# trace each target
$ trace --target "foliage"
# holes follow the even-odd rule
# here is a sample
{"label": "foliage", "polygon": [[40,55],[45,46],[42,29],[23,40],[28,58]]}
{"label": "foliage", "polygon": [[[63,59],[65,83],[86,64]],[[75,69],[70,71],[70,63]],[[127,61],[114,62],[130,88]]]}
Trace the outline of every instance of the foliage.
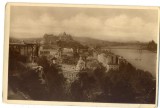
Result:
{"label": "foliage", "polygon": [[72,83],[71,88],[71,94],[74,101],[93,101],[94,97],[93,99],[94,95],[94,91],[96,88],[96,84],[95,86],[96,79],[95,81],[94,77],[89,76],[86,72],[81,72],[83,73],[79,73],[79,79]]}
{"label": "foliage", "polygon": [[[64,91],[63,87],[64,87],[65,80],[64,76],[60,73],[61,71],[61,67],[58,65],[54,64],[50,64],[45,56],[41,56],[43,57],[37,59],[38,66],[39,65],[43,67],[43,73],[44,71],[43,78],[44,78],[46,83],[42,84],[39,75],[39,73],[35,70],[24,66],[22,62],[18,62],[18,63],[20,67],[16,69],[17,76],[14,76],[10,75],[9,78],[9,84],[11,87],[15,92],[20,91],[27,95],[29,95],[31,99],[36,100],[63,100],[65,97]],[[10,71],[14,71],[12,68]],[[10,58],[11,62],[13,62],[12,59],[11,60]],[[16,62],[16,60],[13,61]],[[22,70],[23,72],[23,73],[21,72]]]}
{"label": "foliage", "polygon": [[45,72],[46,74],[46,78],[47,76],[49,90],[50,92],[51,100],[58,100],[56,101],[60,100],[63,100],[65,98],[64,91],[64,87],[65,79],[62,73],[58,73],[61,71],[59,67],[60,66],[55,65],[57,64],[52,64],[49,68],[47,72]]}
{"label": "foliage", "polygon": [[50,100],[57,100],[62,99],[66,96],[62,96],[64,95],[64,87],[65,79],[62,73],[60,73],[61,71],[61,67],[59,65],[55,64],[49,63],[46,57],[44,56],[43,56],[37,60],[38,65],[42,66],[44,70],[44,72],[46,76],[48,84],[48,88],[50,93]]}
{"label": "foliage", "polygon": [[13,71],[19,70],[21,73],[25,71],[26,66],[23,64],[26,63],[27,59],[27,57],[23,55],[20,55],[20,53],[18,51],[14,50],[11,48],[9,50],[9,68],[8,66],[9,71],[9,75],[13,74]]}
{"label": "foliage", "polygon": [[136,70],[131,64],[127,64],[122,66],[119,71],[108,71],[110,72],[106,73],[106,77],[104,79],[104,83],[101,83],[104,85],[102,85],[104,93],[103,94],[99,100],[100,101],[105,101],[123,103],[154,103],[155,101],[156,100],[152,97],[155,97],[155,83],[152,76],[149,72],[147,72],[140,70]]}
{"label": "foliage", "polygon": [[147,46],[147,49],[151,51],[156,51],[157,49],[157,45],[153,40],[149,42]]}
{"label": "foliage", "polygon": [[[89,69],[84,72],[79,72],[78,76],[79,78],[72,83],[70,89],[70,99],[68,99],[72,101],[89,102],[100,102],[123,103],[155,103],[156,87],[156,82],[153,77],[150,73],[142,70],[137,69],[129,63],[121,63],[119,70],[115,71],[111,70],[107,73],[106,70],[100,63],[95,69]],[[14,52],[10,49],[9,56],[9,79],[8,83],[16,93],[17,88],[30,96],[34,100],[39,100],[62,101],[67,100],[66,95],[64,90],[65,82],[66,80],[61,72],[62,72],[61,67],[57,64],[50,63],[45,56],[39,57],[36,61],[38,65],[43,67],[46,83],[41,85],[38,74],[35,70],[28,68],[24,65],[25,59],[18,52]],[[14,75],[10,73],[14,71],[16,70],[17,76],[12,76]]]}
{"label": "foliage", "polygon": [[89,69],[87,73],[82,73],[79,75],[79,79],[74,82],[73,83],[71,87],[72,94],[74,98],[73,99],[73,100],[78,101],[89,101],[102,102],[121,103],[155,103],[155,94],[156,86],[152,76],[149,72],[141,71],[143,70],[138,70],[129,63],[127,64],[123,64],[120,66],[120,70],[115,71],[111,70],[108,72],[106,74],[105,69],[101,64],[101,67],[97,67],[97,69],[93,70],[92,75],[88,74],[89,72],[90,74]]}

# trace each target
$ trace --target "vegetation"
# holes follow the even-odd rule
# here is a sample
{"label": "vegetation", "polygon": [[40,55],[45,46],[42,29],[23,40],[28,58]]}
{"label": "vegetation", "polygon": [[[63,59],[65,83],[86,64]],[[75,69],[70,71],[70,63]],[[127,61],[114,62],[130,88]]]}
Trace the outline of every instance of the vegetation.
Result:
{"label": "vegetation", "polygon": [[[18,69],[18,70],[22,70],[20,69],[21,67],[26,67],[22,63],[26,63],[27,60],[27,57],[23,55],[20,55],[20,53],[18,51],[16,51],[10,48],[9,50],[9,67],[8,67],[9,70],[17,70]],[[22,66],[19,66],[19,65],[22,65]],[[11,73],[9,73],[10,75]],[[9,71],[9,72],[11,72]]]}
{"label": "vegetation", "polygon": [[[30,68],[25,65],[27,61],[27,57],[20,55],[17,51],[10,49],[9,52],[9,73],[8,78],[9,76],[8,85],[15,91],[13,92],[21,91],[25,94],[30,96],[31,99],[36,100],[62,101],[68,101],[91,102],[99,102],[122,103],[155,103],[156,83],[154,79],[150,73],[142,70],[137,69],[129,63],[125,63],[120,65],[120,69],[117,71],[110,70],[109,72],[106,72],[106,68],[102,66],[102,64],[95,62],[97,61],[92,61],[88,62],[87,68],[86,72],[79,72],[78,79],[71,83],[69,96],[65,91],[66,81],[62,73],[61,67],[57,64],[53,64],[52,61],[47,60],[47,57],[44,56],[37,58],[36,63],[44,69],[39,71]],[[44,38],[45,42],[47,48],[53,47],[54,44],[56,44],[60,47],[73,48],[74,51],[73,56],[75,57],[69,57],[69,56],[62,58],[62,63],[66,64],[75,65],[79,58],[80,54],[74,50],[81,49],[88,49],[88,47],[82,45],[78,42],[73,40],[71,35],[64,33],[57,36],[44,34]],[[148,49],[152,51],[156,51],[157,47],[156,42],[152,41],[148,43]],[[94,46],[96,50],[100,50],[102,46],[98,44]],[[42,72],[42,77],[45,81],[42,83],[40,76]],[[86,56],[87,55],[92,55],[87,52]],[[81,53],[84,54],[85,51]],[[98,42],[101,43],[101,41]]]}
{"label": "vegetation", "polygon": [[72,94],[74,98],[75,101],[87,101],[102,102],[121,103],[155,103],[155,97],[156,83],[153,79],[152,75],[148,72],[143,71],[141,70],[137,70],[130,64],[122,64],[119,71],[112,71],[112,70],[107,73],[106,73],[104,68],[102,67],[95,70],[94,69],[94,74],[91,76],[90,76],[86,73],[80,73],[79,78],[79,79],[74,82],[71,87]]}
{"label": "vegetation", "polygon": [[10,56],[9,63],[9,76],[8,74],[9,79],[8,84],[10,88],[12,88],[15,93],[16,93],[19,91],[23,92],[24,94],[29,96],[31,98],[29,99],[38,100],[62,100],[65,98],[64,89],[65,78],[63,76],[60,72],[61,72],[61,67],[55,64],[52,64],[48,61],[46,57],[43,56],[43,57],[37,59],[37,61],[38,65],[43,67],[43,76],[42,76],[45,81],[43,84],[40,78],[40,71],[39,73],[36,69],[32,69],[28,67],[25,65],[25,61],[22,59],[18,59],[16,58],[21,58],[21,54],[20,56],[17,52],[12,52],[10,49],[10,53],[9,58]]}
{"label": "vegetation", "polygon": [[41,56],[43,57],[39,58],[38,62],[37,60],[38,65],[42,66],[44,70],[44,74],[45,72],[48,88],[50,97],[49,95],[49,98],[51,100],[63,100],[65,98],[64,89],[65,79],[62,73],[60,73],[61,71],[61,67],[59,65],[55,64],[49,63],[45,56]]}
{"label": "vegetation", "polygon": [[153,40],[149,42],[148,41],[147,49],[151,51],[156,51],[157,49],[157,45]]}

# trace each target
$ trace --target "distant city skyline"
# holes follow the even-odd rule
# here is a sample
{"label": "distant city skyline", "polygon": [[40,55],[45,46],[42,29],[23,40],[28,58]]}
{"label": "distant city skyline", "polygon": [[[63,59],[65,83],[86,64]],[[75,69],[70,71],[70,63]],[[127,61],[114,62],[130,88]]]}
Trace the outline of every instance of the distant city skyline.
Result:
{"label": "distant city skyline", "polygon": [[111,8],[91,8],[69,7],[48,7],[42,6],[44,7],[34,6],[12,6],[11,8],[10,25],[10,35],[11,37],[22,38],[34,38],[43,37],[44,33],[51,34],[56,34],[56,35],[60,33],[65,32],[74,36],[81,37],[87,37],[110,41],[140,41],[144,42],[148,41],[153,40],[157,43],[158,27],[158,11],[156,8],[152,9],[133,9]]}

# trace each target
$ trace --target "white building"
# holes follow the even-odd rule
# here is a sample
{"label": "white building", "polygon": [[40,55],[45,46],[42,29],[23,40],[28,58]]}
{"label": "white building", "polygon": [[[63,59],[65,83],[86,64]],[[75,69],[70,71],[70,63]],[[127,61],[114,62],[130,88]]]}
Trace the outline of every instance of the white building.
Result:
{"label": "white building", "polygon": [[71,48],[63,48],[63,53],[71,53],[69,52],[73,53],[73,49]]}
{"label": "white building", "polygon": [[106,67],[106,72],[108,72],[110,70],[119,70],[118,57],[117,56],[112,54],[108,54],[108,55],[104,53],[102,53],[98,55],[98,59],[97,60],[101,63],[102,63],[103,66]]}
{"label": "white building", "polygon": [[106,58],[105,53],[102,53],[97,56],[97,60],[101,63],[103,63],[101,64],[105,67],[107,63],[106,60],[107,62]]}

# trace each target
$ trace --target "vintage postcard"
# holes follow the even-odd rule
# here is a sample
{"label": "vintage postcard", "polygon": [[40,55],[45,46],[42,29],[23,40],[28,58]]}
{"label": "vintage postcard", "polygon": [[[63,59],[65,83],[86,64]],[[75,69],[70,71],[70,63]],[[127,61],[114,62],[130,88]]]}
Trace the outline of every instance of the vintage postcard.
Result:
{"label": "vintage postcard", "polygon": [[58,105],[99,106],[105,106],[123,108],[154,108],[157,106],[158,76],[159,21],[159,7],[118,6],[90,5],[39,4],[29,3],[8,3],[6,6],[5,29],[4,62],[3,97],[4,102],[11,103],[36,104]]}

